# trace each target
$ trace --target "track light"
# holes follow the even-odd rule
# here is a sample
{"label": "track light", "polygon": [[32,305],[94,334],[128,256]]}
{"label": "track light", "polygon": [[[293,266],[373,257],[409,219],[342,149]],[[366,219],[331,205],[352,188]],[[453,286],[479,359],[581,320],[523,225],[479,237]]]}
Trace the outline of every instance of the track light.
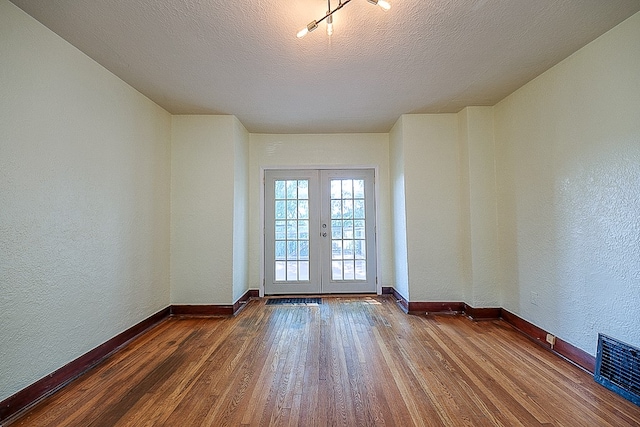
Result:
{"label": "track light", "polygon": [[[338,6],[332,10],[331,7],[331,0],[328,0],[328,9],[326,15],[321,18],[317,20],[311,21],[307,26],[303,28],[297,33],[297,37],[301,38],[305,36],[317,28],[319,23],[320,23],[326,19],[327,21],[327,35],[331,36],[333,33],[333,14],[344,6],[352,0],[339,0]],[[373,5],[377,5],[385,11],[389,10],[391,6],[388,1],[384,0],[366,0]]]}

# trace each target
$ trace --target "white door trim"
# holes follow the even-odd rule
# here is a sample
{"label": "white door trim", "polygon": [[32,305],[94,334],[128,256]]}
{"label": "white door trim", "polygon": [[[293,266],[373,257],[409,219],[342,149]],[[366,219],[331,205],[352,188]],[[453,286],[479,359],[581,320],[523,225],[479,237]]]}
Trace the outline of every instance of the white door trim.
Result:
{"label": "white door trim", "polygon": [[[258,288],[260,297],[265,297],[265,191],[265,180],[266,172],[270,170],[285,170],[318,169],[322,170],[341,169],[373,169],[375,182],[374,186],[375,196],[374,200],[376,213],[380,213],[381,203],[380,195],[381,187],[379,181],[380,174],[378,165],[367,164],[353,165],[340,165],[312,164],[304,167],[293,165],[276,165],[260,166],[259,177],[259,231],[261,237],[259,239],[259,281]],[[382,295],[381,270],[382,261],[380,262],[381,250],[379,246],[378,232],[381,228],[379,222],[381,214],[375,214],[375,246],[376,256],[378,261],[376,265],[376,294]]]}

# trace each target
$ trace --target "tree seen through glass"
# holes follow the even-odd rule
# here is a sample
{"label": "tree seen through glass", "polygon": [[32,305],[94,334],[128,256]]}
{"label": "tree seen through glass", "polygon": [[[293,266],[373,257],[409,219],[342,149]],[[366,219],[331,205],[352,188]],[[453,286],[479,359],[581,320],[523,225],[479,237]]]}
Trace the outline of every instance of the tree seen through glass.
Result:
{"label": "tree seen through glass", "polygon": [[366,218],[364,194],[364,179],[332,179],[330,184],[331,198],[330,204],[331,208],[331,252],[332,256],[331,267],[332,280],[336,281],[359,280],[366,280],[366,250],[365,227]]}
{"label": "tree seen through glass", "polygon": [[274,184],[275,206],[275,281],[309,281],[309,219],[308,180],[276,180]]}

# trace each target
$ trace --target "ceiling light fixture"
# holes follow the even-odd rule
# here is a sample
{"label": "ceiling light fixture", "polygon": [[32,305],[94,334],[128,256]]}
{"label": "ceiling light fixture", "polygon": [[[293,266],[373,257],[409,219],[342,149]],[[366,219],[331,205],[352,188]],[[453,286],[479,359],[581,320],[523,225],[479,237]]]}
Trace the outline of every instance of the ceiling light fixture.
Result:
{"label": "ceiling light fixture", "polygon": [[[352,0],[339,0],[338,6],[332,10],[331,7],[331,0],[328,0],[328,9],[325,15],[321,18],[310,22],[307,26],[303,28],[297,33],[297,37],[301,38],[318,28],[318,24],[325,20],[327,21],[327,35],[331,36],[333,33],[333,14],[339,10]],[[391,7],[390,3],[385,0],[366,0],[371,4],[380,6],[384,11],[388,11]]]}

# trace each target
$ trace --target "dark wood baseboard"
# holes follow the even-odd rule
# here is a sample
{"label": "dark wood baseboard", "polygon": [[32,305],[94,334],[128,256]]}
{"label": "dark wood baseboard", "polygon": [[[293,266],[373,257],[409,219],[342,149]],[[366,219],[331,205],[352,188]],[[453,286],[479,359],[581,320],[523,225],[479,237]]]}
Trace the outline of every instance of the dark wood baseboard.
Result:
{"label": "dark wood baseboard", "polygon": [[238,312],[251,297],[259,297],[259,291],[255,289],[249,289],[234,304],[228,305],[224,304],[220,305],[216,304],[206,305],[189,305],[175,304],[170,307],[172,316],[212,317],[232,316]]}
{"label": "dark wood baseboard", "polygon": [[553,351],[568,360],[583,368],[587,371],[592,374],[595,372],[596,358],[590,354],[574,346],[559,338],[556,338],[556,342]]}
{"label": "dark wood baseboard", "polygon": [[99,364],[130,341],[148,330],[169,316],[170,310],[168,307],[154,314],[95,348],[41,379],[4,400],[0,404],[0,421],[5,421],[32,407],[45,398],[51,395],[75,379]]}
{"label": "dark wood baseboard", "polygon": [[171,305],[130,328],[99,346],[31,385],[0,402],[0,423],[30,408],[43,399],[49,396],[100,363],[105,359],[134,338],[150,329],[165,318],[171,315],[198,316],[232,316],[242,309],[250,298],[259,296],[259,290],[250,289],[232,305]]}
{"label": "dark wood baseboard", "polygon": [[417,302],[409,301],[408,306],[408,313],[411,314],[463,314],[464,312],[465,304],[461,302]]}
{"label": "dark wood baseboard", "polygon": [[171,316],[188,316],[195,317],[197,316],[208,317],[233,316],[233,305],[196,305],[178,304],[176,305],[171,305]]}
{"label": "dark wood baseboard", "polygon": [[394,288],[391,288],[391,293],[401,308],[405,313],[408,313],[409,309],[409,304],[407,300]]}
{"label": "dark wood baseboard", "polygon": [[502,319],[536,343],[572,363],[593,374],[595,370],[595,357],[557,337],[553,348],[546,340],[547,332],[503,308],[474,308],[463,302],[420,302],[408,301],[393,288],[383,288],[383,294],[393,294],[404,311],[409,314],[463,314],[475,321],[481,320]]}
{"label": "dark wood baseboard", "polygon": [[549,349],[550,349],[550,345],[545,341],[546,337],[546,331],[536,326],[503,308],[500,317],[516,329],[540,345]]}
{"label": "dark wood baseboard", "polygon": [[255,289],[249,289],[234,303],[233,308],[233,313],[234,315],[238,313],[246,304],[251,298],[258,298],[259,296],[259,290]]}
{"label": "dark wood baseboard", "polygon": [[[170,315],[201,316],[232,316],[240,310],[250,298],[259,297],[258,290],[250,289],[234,305],[173,305],[160,311],[130,328],[42,379],[0,402],[0,423],[18,415],[52,394],[97,365],[134,338],[145,332]],[[383,294],[392,294],[404,312],[412,314],[432,313],[455,314],[464,314],[475,320],[500,318],[541,346],[549,350],[589,372],[593,374],[595,367],[595,357],[557,337],[553,348],[546,341],[547,332],[503,308],[474,308],[462,302],[409,302],[393,288],[383,288]]]}
{"label": "dark wood baseboard", "polygon": [[475,321],[480,320],[492,320],[501,318],[501,308],[476,308],[472,307],[467,304],[464,304],[464,311],[467,316],[471,319]]}
{"label": "dark wood baseboard", "polygon": [[588,353],[576,347],[557,337],[553,347],[545,341],[548,332],[536,326],[503,308],[502,310],[502,319],[536,343],[578,366],[592,374],[595,370],[595,357]]}

